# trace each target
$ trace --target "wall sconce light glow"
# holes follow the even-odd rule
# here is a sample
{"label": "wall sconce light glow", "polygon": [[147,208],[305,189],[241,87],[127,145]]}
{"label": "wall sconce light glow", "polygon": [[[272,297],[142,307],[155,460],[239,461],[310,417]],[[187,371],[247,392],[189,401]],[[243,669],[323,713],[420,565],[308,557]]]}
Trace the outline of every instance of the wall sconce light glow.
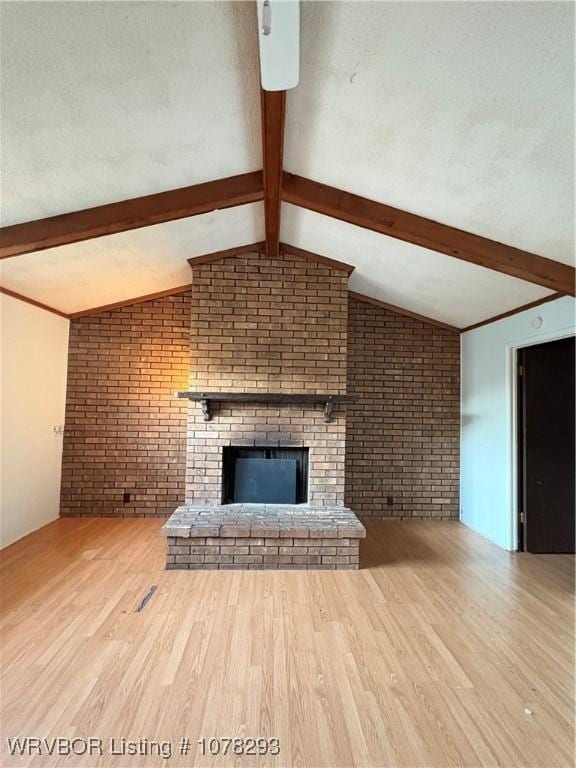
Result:
{"label": "wall sconce light glow", "polygon": [[272,91],[288,90],[295,87],[299,81],[299,37],[300,25],[299,0],[257,0],[258,24],[261,82],[263,90]]}

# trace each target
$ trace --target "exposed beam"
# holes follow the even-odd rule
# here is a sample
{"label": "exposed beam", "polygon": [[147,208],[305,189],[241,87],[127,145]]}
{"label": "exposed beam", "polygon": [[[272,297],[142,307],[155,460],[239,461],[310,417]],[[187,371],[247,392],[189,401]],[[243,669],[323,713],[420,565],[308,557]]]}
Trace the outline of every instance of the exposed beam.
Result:
{"label": "exposed beam", "polygon": [[266,254],[270,257],[278,257],[279,250],[282,179],[286,91],[265,91],[261,88],[262,134],[263,172],[266,242]]}
{"label": "exposed beam", "polygon": [[189,258],[188,263],[192,268],[199,265],[212,263],[230,257],[251,253],[261,253],[265,252],[266,245],[264,241],[223,250]]}
{"label": "exposed beam", "polygon": [[574,295],[576,291],[576,270],[571,266],[473,234],[302,177],[284,172],[282,188],[282,200],[295,205],[407,242],[546,287],[552,290]]}
{"label": "exposed beam", "polygon": [[169,191],[131,199],[70,213],[6,227],[0,229],[0,258],[6,258],[134,229],[263,200],[262,172],[258,171]]}
{"label": "exposed beam", "polygon": [[360,293],[348,291],[349,297],[375,306],[419,321],[431,325],[435,326],[454,333],[461,334],[461,329],[451,325],[442,322],[432,318],[427,317],[395,305],[387,303]]}
{"label": "exposed beam", "polygon": [[57,309],[36,300],[3,287],[0,287],[0,293],[4,294],[13,298],[21,301],[59,316],[68,319],[69,315]]}
{"label": "exposed beam", "polygon": [[190,283],[184,285],[175,287],[156,292],[127,299],[116,302],[87,309],[71,313],[68,316],[71,320],[85,316],[87,316],[138,304],[156,299],[184,293],[190,290],[192,286]]}
{"label": "exposed beam", "polygon": [[521,306],[515,309],[502,313],[479,322],[466,327],[462,329],[463,333],[492,323],[519,313],[536,307],[549,302],[554,301],[566,295],[562,293],[555,293]]}
{"label": "exposed beam", "polygon": [[293,255],[300,256],[314,262],[324,264],[331,267],[345,271],[350,274],[354,271],[355,267],[352,265],[312,252],[284,243],[280,243],[280,252]]}

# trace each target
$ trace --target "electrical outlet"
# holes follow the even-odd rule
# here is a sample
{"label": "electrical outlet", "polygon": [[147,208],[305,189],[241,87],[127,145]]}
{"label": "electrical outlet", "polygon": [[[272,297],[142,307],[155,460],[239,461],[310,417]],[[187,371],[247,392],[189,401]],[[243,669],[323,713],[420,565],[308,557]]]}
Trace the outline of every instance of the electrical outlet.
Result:
{"label": "electrical outlet", "polygon": [[387,505],[389,506],[393,506],[394,502],[394,497],[392,496],[387,496]]}
{"label": "electrical outlet", "polygon": [[131,495],[130,491],[126,490],[123,494],[123,504],[127,504],[130,503],[131,499]]}

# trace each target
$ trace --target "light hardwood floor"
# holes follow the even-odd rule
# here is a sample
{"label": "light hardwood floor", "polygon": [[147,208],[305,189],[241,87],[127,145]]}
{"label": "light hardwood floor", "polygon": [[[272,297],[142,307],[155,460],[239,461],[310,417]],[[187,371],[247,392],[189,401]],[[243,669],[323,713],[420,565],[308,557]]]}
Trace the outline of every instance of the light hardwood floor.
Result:
{"label": "light hardwood floor", "polygon": [[[63,766],[254,766],[573,766],[573,557],[508,554],[457,523],[386,522],[369,524],[360,572],[164,572],[162,540],[157,520],[60,519],[2,552],[1,688],[2,765]],[[102,737],[105,754],[101,757],[9,757],[6,737]],[[196,742],[200,737],[279,737],[281,754],[264,758],[200,756]],[[108,755],[109,737],[136,739],[192,740],[188,756],[141,758]],[[159,588],[141,614],[133,610],[152,583]]]}

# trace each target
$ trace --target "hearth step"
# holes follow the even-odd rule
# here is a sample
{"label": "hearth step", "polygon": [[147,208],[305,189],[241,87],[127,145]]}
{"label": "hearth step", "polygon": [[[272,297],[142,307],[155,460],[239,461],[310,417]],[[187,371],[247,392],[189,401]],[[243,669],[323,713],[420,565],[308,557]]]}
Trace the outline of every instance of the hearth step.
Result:
{"label": "hearth step", "polygon": [[215,506],[183,506],[178,508],[162,528],[167,541],[167,553],[166,568],[172,570],[251,569],[319,569],[359,569],[359,540],[367,535],[365,528],[351,510],[345,507],[325,508],[312,508],[305,505],[287,505],[231,504]]}

